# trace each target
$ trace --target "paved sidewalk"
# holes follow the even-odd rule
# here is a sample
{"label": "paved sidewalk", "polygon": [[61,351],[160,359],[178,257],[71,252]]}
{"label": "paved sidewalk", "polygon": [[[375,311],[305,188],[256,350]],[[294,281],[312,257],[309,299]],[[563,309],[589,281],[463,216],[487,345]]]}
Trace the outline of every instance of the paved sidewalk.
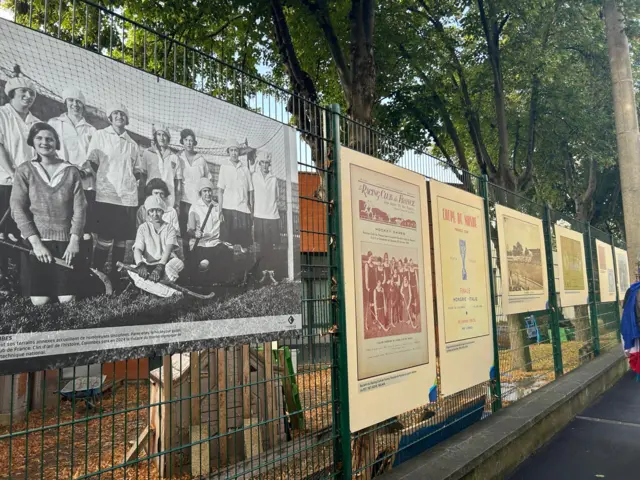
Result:
{"label": "paved sidewalk", "polygon": [[640,383],[636,382],[634,372],[628,372],[617,384],[605,393],[592,405],[580,414],[534,455],[521,464],[517,470],[507,478],[511,480],[577,480],[602,478],[612,480],[623,480],[640,477]]}

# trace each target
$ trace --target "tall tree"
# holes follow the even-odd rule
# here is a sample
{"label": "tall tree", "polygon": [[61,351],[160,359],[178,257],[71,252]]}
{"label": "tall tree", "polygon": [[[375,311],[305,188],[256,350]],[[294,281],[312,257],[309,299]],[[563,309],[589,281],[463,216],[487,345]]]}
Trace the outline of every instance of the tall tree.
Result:
{"label": "tall tree", "polygon": [[629,51],[629,44],[625,29],[624,17],[615,0],[604,0],[604,12],[612,80],[616,126],[621,189],[625,220],[625,227],[628,255],[636,273],[640,252],[640,140],[638,126],[637,110]]}

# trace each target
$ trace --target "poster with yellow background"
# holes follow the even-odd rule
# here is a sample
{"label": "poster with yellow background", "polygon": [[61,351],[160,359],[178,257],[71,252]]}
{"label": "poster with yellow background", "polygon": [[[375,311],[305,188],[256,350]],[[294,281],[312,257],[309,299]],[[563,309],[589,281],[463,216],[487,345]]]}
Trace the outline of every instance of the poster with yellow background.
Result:
{"label": "poster with yellow background", "polygon": [[438,312],[438,331],[440,350],[440,387],[443,395],[451,395],[488,380],[493,361],[493,343],[491,319],[491,307],[487,243],[483,199],[454,187],[430,180],[431,217],[433,229],[437,308]]}
{"label": "poster with yellow background", "polygon": [[556,243],[559,262],[558,276],[559,274],[559,289],[561,305],[563,307],[582,305],[588,303],[588,288],[583,236],[582,233],[555,225]]}

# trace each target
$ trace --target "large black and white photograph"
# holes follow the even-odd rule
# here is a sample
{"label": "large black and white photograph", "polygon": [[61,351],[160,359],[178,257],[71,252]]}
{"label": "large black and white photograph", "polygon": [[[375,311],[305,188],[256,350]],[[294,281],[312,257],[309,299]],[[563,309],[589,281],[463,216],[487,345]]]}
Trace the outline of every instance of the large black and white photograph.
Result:
{"label": "large black and white photograph", "polygon": [[296,334],[301,328],[301,289],[299,273],[298,189],[295,131],[287,125],[6,21],[0,19],[0,374],[168,353],[178,348],[205,348],[255,340],[264,341]]}

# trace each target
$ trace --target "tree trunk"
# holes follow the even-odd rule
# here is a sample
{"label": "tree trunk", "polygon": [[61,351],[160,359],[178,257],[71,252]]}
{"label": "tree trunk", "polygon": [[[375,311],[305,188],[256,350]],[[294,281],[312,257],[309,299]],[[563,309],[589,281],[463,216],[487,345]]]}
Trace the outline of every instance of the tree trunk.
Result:
{"label": "tree trunk", "polygon": [[[509,370],[518,370],[527,372],[532,371],[532,361],[530,351],[528,344],[528,339],[523,318],[525,314],[515,314],[513,315],[507,315],[510,342],[511,360],[511,364]],[[501,372],[505,367],[501,366]]]}
{"label": "tree trunk", "polygon": [[575,330],[575,340],[582,345],[591,342],[592,337],[589,307],[588,305],[580,305],[574,307],[575,311],[575,318],[573,322]]}
{"label": "tree trunk", "polygon": [[628,41],[624,28],[624,19],[614,0],[605,0],[604,7],[607,40],[613,89],[614,105],[620,175],[625,227],[628,255],[634,277],[637,270],[638,255],[640,251],[640,140],[638,128],[637,108],[633,83]]}

